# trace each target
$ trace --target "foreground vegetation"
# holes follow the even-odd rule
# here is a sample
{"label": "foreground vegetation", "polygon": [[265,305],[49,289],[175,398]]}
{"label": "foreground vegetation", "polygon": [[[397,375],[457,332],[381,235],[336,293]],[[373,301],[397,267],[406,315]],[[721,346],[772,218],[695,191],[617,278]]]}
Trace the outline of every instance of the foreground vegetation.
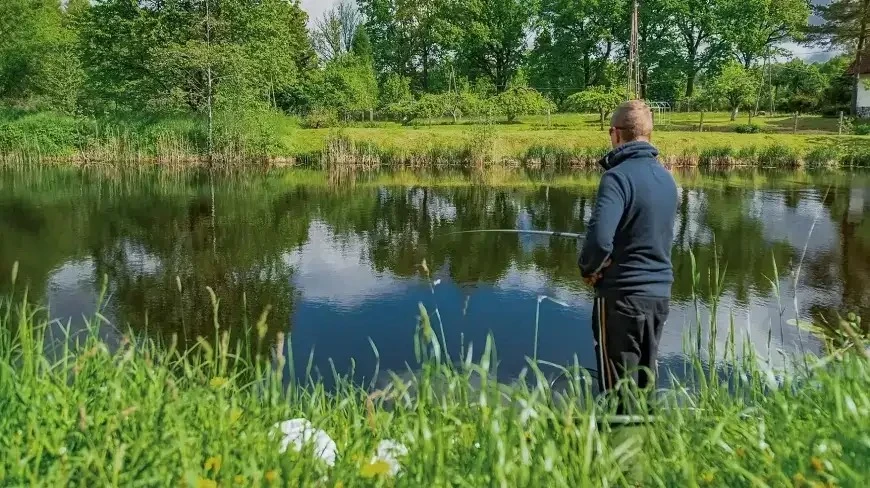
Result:
{"label": "foreground vegetation", "polygon": [[[748,353],[734,368],[712,367],[713,374],[699,368],[691,382],[678,384],[660,396],[658,421],[631,427],[610,426],[612,404],[591,401],[587,376],[569,374],[565,392],[556,392],[536,377],[537,369],[510,388],[487,379],[494,370],[495,353],[489,342],[480,361],[447,368],[435,329],[422,305],[416,343],[424,367],[413,388],[395,379],[392,387],[375,392],[338,378],[336,390],[327,391],[286,366],[294,364],[290,337],[266,335],[268,314],[262,314],[237,346],[230,345],[227,324],[214,323],[214,336],[188,348],[177,348],[175,340],[163,345],[127,333],[108,344],[90,332],[71,336],[23,298],[0,300],[0,400],[4,414],[0,420],[0,483],[7,486],[126,485],[201,486],[623,486],[638,483],[650,486],[867,486],[870,449],[870,361],[859,347],[820,360],[808,358],[806,367],[782,379]],[[334,438],[340,456],[331,468],[305,450],[279,453],[278,439],[269,434],[276,421],[304,417]],[[398,476],[391,478],[387,464],[372,460],[376,444],[387,438],[407,445]],[[98,315],[86,330],[112,328]]]}

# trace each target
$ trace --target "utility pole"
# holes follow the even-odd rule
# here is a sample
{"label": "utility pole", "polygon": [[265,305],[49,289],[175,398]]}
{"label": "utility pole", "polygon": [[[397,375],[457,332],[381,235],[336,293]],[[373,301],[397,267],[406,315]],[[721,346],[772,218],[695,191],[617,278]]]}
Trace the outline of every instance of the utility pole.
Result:
{"label": "utility pole", "polygon": [[206,0],[206,39],[208,64],[207,65],[207,99],[208,121],[208,154],[209,166],[212,162],[213,150],[213,82],[211,60],[211,30],[210,7],[210,0]]}
{"label": "utility pole", "polygon": [[641,93],[640,80],[639,40],[639,0],[633,0],[633,6],[631,24],[631,36],[629,49],[628,72],[628,95],[630,99],[635,99],[640,98]]}

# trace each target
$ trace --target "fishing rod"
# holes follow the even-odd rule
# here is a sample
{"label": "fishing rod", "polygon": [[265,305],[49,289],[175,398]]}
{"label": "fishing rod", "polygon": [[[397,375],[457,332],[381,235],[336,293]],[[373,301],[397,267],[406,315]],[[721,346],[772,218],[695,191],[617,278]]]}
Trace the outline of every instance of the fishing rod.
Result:
{"label": "fishing rod", "polygon": [[445,235],[453,235],[475,233],[505,233],[529,235],[539,235],[555,237],[560,237],[578,239],[585,237],[586,236],[582,234],[563,232],[551,231],[531,230],[509,229],[482,229],[480,230],[476,230],[453,232]]}

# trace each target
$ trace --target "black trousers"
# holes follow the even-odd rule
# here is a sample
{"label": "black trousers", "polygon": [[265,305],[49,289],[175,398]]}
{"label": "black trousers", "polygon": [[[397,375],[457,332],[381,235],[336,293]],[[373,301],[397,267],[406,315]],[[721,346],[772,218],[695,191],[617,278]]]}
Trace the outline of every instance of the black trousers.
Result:
{"label": "black trousers", "polygon": [[[615,389],[620,380],[633,380],[640,389],[654,386],[659,343],[664,326],[669,314],[669,299],[637,296],[598,296],[593,307],[593,332],[595,339],[595,349],[598,365],[599,387],[602,394]],[[627,399],[621,396],[617,413],[626,413],[630,410]]]}

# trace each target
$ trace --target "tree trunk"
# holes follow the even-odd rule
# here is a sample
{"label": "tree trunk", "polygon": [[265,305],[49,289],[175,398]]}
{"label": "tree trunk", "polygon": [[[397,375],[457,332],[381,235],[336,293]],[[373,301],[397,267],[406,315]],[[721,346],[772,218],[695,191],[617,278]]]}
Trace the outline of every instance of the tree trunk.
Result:
{"label": "tree trunk", "polygon": [[605,128],[605,111],[604,109],[600,109],[600,130],[602,130],[602,132]]}
{"label": "tree trunk", "polygon": [[685,94],[688,99],[693,95],[694,91],[696,73],[689,73],[688,76],[686,86],[686,92]]}
{"label": "tree trunk", "polygon": [[738,109],[739,108],[735,107],[733,108],[732,108],[730,116],[730,121],[735,121],[737,116],[738,110]]}

